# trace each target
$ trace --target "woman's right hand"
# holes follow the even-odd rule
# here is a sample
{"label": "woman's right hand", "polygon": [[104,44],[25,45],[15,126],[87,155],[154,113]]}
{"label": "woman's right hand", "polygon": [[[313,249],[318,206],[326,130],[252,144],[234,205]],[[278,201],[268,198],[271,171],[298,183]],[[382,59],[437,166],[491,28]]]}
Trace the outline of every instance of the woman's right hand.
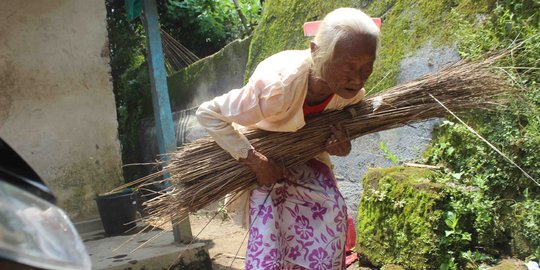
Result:
{"label": "woman's right hand", "polygon": [[290,172],[283,163],[279,163],[273,160],[268,158],[263,154],[253,149],[248,150],[248,156],[244,159],[240,159],[239,161],[249,167],[255,174],[259,185],[263,185],[270,186],[276,182],[281,181],[291,176]]}

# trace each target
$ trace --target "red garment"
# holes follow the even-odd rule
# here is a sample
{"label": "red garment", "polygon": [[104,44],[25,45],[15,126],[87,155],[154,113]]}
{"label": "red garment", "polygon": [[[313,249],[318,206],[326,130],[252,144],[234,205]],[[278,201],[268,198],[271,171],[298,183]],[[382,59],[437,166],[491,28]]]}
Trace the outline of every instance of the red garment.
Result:
{"label": "red garment", "polygon": [[348,216],[347,219],[347,228],[346,247],[346,252],[351,252],[352,250],[355,246],[356,235],[355,230],[353,218],[350,216]]}
{"label": "red garment", "polygon": [[306,116],[312,114],[319,113],[323,111],[329,103],[334,96],[334,94],[332,94],[322,102],[318,104],[314,105],[308,105],[304,100],[303,108],[303,112],[305,117]]}

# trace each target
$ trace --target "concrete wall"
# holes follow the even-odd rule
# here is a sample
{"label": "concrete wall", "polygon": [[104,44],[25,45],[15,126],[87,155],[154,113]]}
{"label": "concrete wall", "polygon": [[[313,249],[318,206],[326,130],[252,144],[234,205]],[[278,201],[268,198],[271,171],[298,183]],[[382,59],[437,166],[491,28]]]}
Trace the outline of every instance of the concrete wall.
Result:
{"label": "concrete wall", "polygon": [[0,136],[18,152],[36,171],[51,188],[58,198],[59,205],[65,209],[71,217],[77,220],[97,215],[94,198],[97,193],[107,191],[121,183],[120,154],[115,106],[109,72],[105,4],[103,0],[3,0],[0,10],[0,103]]}

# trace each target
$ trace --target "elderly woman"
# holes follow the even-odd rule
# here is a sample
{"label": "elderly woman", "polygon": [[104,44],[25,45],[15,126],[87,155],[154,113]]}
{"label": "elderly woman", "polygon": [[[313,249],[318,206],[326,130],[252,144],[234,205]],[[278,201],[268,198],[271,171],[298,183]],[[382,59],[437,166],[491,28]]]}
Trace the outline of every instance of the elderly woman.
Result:
{"label": "elderly woman", "polygon": [[305,164],[286,169],[280,161],[274,160],[255,149],[239,131],[240,126],[283,132],[294,132],[305,126],[304,116],[328,110],[341,109],[362,100],[365,93],[363,86],[372,72],[378,42],[379,30],[371,18],[358,9],[342,8],[329,13],[322,22],[309,50],[299,51],[285,51],[272,56],[261,62],[246,85],[202,104],[197,111],[198,120],[221,147],[254,172],[257,178],[259,187],[251,191],[249,202],[250,229],[246,260],[246,269],[344,269],[344,249],[347,227],[345,201],[337,188],[329,155],[346,156],[350,151],[351,145],[346,132],[339,123],[330,127],[333,133],[326,143],[326,151]]}

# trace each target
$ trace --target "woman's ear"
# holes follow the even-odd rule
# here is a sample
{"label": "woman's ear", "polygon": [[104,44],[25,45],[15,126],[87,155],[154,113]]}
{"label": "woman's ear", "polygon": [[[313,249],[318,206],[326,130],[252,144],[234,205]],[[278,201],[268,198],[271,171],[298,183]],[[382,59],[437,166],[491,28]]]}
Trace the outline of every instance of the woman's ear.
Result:
{"label": "woman's ear", "polygon": [[312,54],[313,54],[317,51],[318,47],[317,44],[312,41],[310,43],[310,49]]}

